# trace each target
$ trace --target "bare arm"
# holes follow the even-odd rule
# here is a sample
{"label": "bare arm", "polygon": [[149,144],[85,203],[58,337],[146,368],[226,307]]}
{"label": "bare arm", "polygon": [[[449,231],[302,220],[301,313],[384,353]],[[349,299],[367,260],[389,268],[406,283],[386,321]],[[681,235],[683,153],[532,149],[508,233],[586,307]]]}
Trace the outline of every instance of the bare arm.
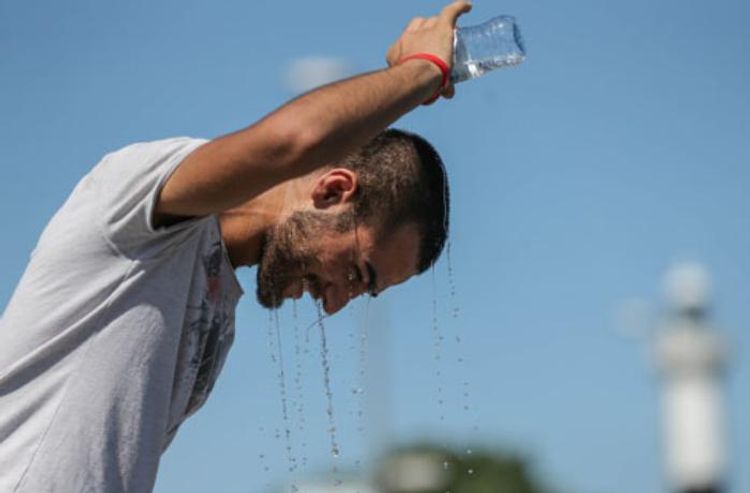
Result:
{"label": "bare arm", "polygon": [[[395,60],[412,53],[429,52],[438,55],[449,63],[452,58],[452,39],[456,18],[471,7],[467,2],[457,1],[443,9],[440,15],[429,19],[414,19],[388,53],[390,68],[331,84],[293,100],[251,126],[208,143],[190,154],[164,186],[156,210],[157,216],[200,216],[221,211],[240,204],[284,181],[307,173],[325,164],[337,161],[366,143],[404,114],[421,104],[439,88],[442,73],[434,64],[423,60],[413,60],[394,66]],[[451,88],[445,96],[453,95]]]}

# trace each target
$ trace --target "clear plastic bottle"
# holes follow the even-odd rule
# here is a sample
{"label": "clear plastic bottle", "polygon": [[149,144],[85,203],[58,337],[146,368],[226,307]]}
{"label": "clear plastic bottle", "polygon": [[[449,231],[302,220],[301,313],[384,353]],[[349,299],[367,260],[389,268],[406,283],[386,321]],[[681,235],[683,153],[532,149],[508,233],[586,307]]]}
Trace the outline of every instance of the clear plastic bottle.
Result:
{"label": "clear plastic bottle", "polygon": [[456,29],[454,39],[454,61],[451,76],[451,82],[456,83],[479,77],[485,73],[494,69],[520,64],[526,57],[524,43],[519,29],[514,17],[503,15],[491,19],[485,23]]}

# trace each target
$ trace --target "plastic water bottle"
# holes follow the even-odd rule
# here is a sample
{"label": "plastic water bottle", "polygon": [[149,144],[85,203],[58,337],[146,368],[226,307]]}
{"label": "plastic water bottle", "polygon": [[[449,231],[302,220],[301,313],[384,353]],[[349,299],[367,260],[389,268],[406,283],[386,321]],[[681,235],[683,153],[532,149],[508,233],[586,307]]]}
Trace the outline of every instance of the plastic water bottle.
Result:
{"label": "plastic water bottle", "polygon": [[468,79],[477,78],[489,71],[499,68],[516,65],[525,60],[526,54],[522,37],[514,17],[503,15],[491,19],[484,23],[474,26],[464,27],[456,29],[454,37],[454,61],[451,76],[451,83],[457,83]]}

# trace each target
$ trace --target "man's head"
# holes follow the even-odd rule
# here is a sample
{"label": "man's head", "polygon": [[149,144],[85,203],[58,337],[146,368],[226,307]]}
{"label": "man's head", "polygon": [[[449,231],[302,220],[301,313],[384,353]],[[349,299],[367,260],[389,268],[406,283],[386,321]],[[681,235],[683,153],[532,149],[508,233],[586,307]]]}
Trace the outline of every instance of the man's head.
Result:
{"label": "man's head", "polygon": [[288,297],[299,297],[306,289],[314,297],[321,300],[326,311],[331,314],[344,306],[351,298],[366,292],[375,295],[381,291],[429,268],[439,257],[447,238],[449,198],[446,174],[440,157],[429,143],[417,135],[392,129],[382,133],[365,146],[347,157],[336,166],[328,167],[316,176],[310,195],[310,207],[293,213],[267,233],[258,270],[258,299],[265,307],[277,307]]}

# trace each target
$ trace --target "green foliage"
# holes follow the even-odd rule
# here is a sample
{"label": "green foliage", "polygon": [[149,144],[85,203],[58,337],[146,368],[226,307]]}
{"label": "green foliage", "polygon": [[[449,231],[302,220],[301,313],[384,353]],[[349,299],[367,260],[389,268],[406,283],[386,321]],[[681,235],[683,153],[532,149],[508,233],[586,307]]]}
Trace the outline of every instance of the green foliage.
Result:
{"label": "green foliage", "polygon": [[400,488],[397,482],[385,483],[380,485],[385,493],[455,493],[548,493],[547,489],[543,488],[538,480],[534,478],[526,459],[516,455],[491,451],[470,449],[471,453],[458,453],[431,445],[421,445],[394,450],[383,463],[383,467],[395,467],[395,464],[408,458],[418,457],[433,462],[435,470],[440,471],[440,479],[432,488],[419,491]]}

